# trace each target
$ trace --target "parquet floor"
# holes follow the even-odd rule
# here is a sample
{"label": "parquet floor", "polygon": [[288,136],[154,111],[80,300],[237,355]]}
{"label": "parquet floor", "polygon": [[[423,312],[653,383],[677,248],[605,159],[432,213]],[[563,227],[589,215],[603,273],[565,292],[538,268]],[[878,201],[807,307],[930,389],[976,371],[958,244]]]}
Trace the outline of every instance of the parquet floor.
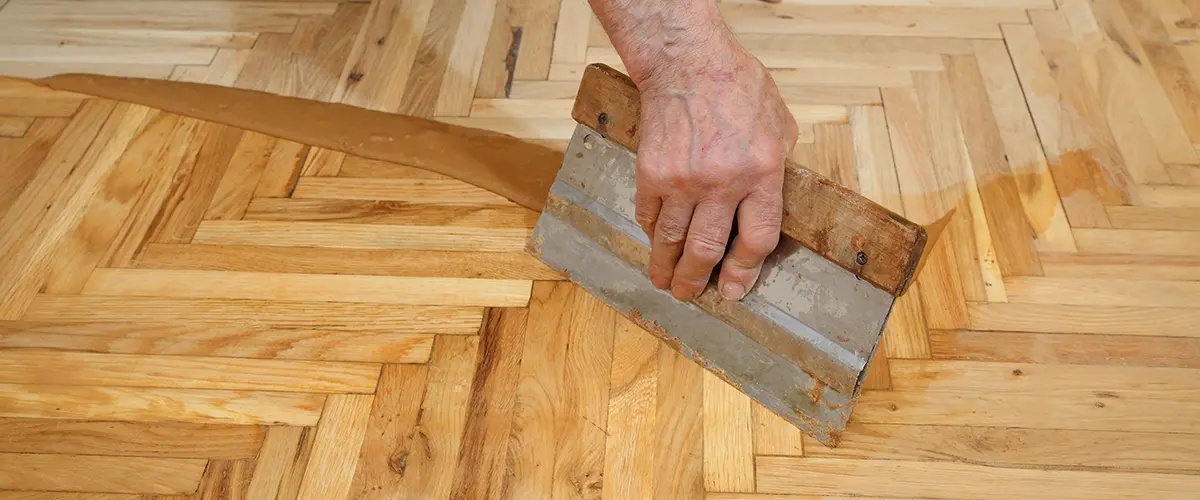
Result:
{"label": "parquet floor", "polygon": [[[1188,0],[788,0],[776,5],[726,0],[721,8],[746,45],[770,66],[802,127],[797,160],[925,224],[953,210],[952,222],[915,287],[896,307],[882,349],[840,448],[815,443],[521,253],[537,215],[485,191],[446,177],[126,103],[49,90],[16,80],[0,80],[0,491],[1,500],[585,498],[619,499],[805,500],[836,497],[951,499],[1200,499],[1200,26],[1200,1]],[[585,62],[620,62],[583,0],[165,1],[0,0],[0,74],[33,77],[73,71],[205,82],[436,118],[560,146],[574,125],[567,112]]]}

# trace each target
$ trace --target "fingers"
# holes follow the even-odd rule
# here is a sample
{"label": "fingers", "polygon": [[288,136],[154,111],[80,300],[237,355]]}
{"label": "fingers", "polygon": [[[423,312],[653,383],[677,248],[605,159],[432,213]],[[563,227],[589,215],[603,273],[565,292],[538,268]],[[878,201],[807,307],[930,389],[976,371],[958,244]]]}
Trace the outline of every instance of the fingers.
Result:
{"label": "fingers", "polygon": [[639,168],[635,198],[635,220],[641,226],[647,237],[653,241],[655,230],[655,225],[662,207],[662,199],[655,187],[647,181]]}
{"label": "fingers", "polygon": [[656,287],[664,290],[670,287],[674,276],[675,269],[683,250],[694,208],[692,204],[677,198],[669,198],[663,201],[661,210],[654,224],[654,234],[652,238],[649,272],[651,280]]}
{"label": "fingers", "polygon": [[730,233],[736,205],[731,203],[703,202],[696,208],[689,227],[683,252],[676,266],[672,284],[672,292],[676,299],[689,302],[704,289],[710,279],[713,269],[720,260],[724,256]]}
{"label": "fingers", "polygon": [[739,231],[728,254],[723,262],[718,282],[719,290],[722,296],[728,300],[740,300],[753,286],[757,280],[764,260],[776,247],[779,240],[780,224],[782,216],[781,195],[782,187],[778,186],[779,192],[774,192],[775,186],[768,190],[756,190],[743,201],[738,209],[737,218]]}

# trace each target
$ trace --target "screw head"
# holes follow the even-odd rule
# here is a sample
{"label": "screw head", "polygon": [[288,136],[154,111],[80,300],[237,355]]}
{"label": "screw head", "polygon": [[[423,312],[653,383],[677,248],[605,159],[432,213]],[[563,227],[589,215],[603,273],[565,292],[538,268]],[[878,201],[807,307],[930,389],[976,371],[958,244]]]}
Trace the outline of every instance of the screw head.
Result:
{"label": "screw head", "polygon": [[856,261],[858,265],[862,266],[867,264],[868,260],[867,255],[863,252],[858,252],[856,257]]}
{"label": "screw head", "polygon": [[597,120],[599,125],[603,126],[607,124],[609,119],[608,114],[603,112],[598,115],[598,116]]}

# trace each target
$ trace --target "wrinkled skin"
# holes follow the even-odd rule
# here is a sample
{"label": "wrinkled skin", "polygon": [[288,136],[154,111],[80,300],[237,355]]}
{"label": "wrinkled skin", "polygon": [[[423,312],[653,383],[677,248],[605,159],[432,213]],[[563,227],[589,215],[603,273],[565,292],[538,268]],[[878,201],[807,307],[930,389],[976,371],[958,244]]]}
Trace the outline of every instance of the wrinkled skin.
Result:
{"label": "wrinkled skin", "polygon": [[[797,127],[769,74],[758,60],[744,50],[722,20],[715,0],[589,0],[641,94],[640,143],[637,163],[636,219],[651,240],[650,280],[660,289],[669,289],[678,300],[690,301],[704,289],[719,263],[718,291],[728,300],[740,300],[757,281],[764,260],[778,244],[782,213],[783,164],[797,140]],[[737,234],[731,243],[729,239],[736,220]]]}

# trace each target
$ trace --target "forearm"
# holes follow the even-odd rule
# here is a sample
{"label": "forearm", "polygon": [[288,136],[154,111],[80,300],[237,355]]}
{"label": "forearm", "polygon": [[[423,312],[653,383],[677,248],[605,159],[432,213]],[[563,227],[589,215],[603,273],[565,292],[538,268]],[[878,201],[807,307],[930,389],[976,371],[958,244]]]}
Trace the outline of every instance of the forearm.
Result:
{"label": "forearm", "polygon": [[588,0],[625,65],[628,73],[639,85],[661,70],[677,67],[682,62],[700,61],[718,54],[704,54],[718,47],[728,46],[732,41],[732,36],[724,24],[715,0]]}

